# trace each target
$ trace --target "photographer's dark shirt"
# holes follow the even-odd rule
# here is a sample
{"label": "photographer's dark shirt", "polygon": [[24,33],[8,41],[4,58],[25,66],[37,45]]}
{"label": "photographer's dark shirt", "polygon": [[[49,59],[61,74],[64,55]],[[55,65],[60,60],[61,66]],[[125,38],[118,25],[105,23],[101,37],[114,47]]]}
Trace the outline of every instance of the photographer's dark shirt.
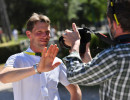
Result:
{"label": "photographer's dark shirt", "polygon": [[100,98],[102,100],[130,100],[130,43],[125,43],[127,44],[119,44],[115,46],[110,48],[103,51],[94,58],[93,59],[92,61],[86,64],[82,62],[78,52],[73,52],[68,56],[63,59],[67,67],[67,73],[68,79],[71,83],[75,83],[81,85],[91,86],[96,85],[100,85],[100,92],[99,90]]}

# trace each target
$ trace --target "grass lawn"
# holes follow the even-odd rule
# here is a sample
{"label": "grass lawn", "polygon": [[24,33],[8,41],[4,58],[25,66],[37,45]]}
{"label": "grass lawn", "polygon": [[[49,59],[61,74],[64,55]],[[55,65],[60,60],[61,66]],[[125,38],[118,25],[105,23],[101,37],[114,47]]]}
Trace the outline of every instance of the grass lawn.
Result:
{"label": "grass lawn", "polygon": [[5,37],[2,38],[4,42],[5,43],[1,43],[0,46],[1,47],[8,46],[16,44],[19,44],[21,40],[23,40],[28,39],[26,35],[19,35],[18,37],[18,41],[15,41],[13,37],[12,40],[8,42],[6,42]]}

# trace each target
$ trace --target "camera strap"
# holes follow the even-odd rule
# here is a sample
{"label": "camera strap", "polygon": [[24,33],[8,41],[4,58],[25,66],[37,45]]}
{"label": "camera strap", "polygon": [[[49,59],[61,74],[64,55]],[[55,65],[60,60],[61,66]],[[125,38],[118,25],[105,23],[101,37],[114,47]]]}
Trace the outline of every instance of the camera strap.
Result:
{"label": "camera strap", "polygon": [[130,43],[130,34],[123,35],[119,36],[113,40],[112,40],[105,35],[100,33],[95,33],[96,36],[100,39],[106,43],[110,45],[114,45],[124,43]]}
{"label": "camera strap", "polygon": [[105,35],[100,33],[94,33],[97,37],[106,43],[110,45],[115,45],[115,42],[109,38]]}

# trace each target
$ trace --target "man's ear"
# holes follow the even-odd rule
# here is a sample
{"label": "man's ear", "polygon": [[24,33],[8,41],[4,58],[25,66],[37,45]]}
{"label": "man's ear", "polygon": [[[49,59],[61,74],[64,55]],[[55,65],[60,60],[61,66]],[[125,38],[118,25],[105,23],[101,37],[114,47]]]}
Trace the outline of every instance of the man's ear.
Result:
{"label": "man's ear", "polygon": [[117,24],[114,20],[113,23],[113,27],[116,31],[118,26]]}
{"label": "man's ear", "polygon": [[118,33],[123,31],[121,27],[121,24],[117,25],[117,24],[114,20],[113,22],[113,26],[114,28]]}
{"label": "man's ear", "polygon": [[116,22],[117,21],[113,21],[113,26],[115,30],[116,28],[116,30],[120,28],[121,28],[121,27],[120,23],[118,26]]}
{"label": "man's ear", "polygon": [[30,31],[26,31],[26,34],[29,39],[31,38],[31,32]]}

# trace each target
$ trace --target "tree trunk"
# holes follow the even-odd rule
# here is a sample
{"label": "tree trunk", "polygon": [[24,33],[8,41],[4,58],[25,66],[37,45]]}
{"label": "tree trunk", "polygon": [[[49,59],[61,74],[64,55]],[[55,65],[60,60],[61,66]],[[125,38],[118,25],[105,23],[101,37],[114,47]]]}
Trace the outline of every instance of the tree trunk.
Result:
{"label": "tree trunk", "polygon": [[6,6],[4,0],[0,0],[0,14],[2,26],[3,31],[5,35],[6,39],[7,42],[11,40],[11,35],[12,31],[11,33],[10,23],[8,17],[8,15],[6,11]]}

